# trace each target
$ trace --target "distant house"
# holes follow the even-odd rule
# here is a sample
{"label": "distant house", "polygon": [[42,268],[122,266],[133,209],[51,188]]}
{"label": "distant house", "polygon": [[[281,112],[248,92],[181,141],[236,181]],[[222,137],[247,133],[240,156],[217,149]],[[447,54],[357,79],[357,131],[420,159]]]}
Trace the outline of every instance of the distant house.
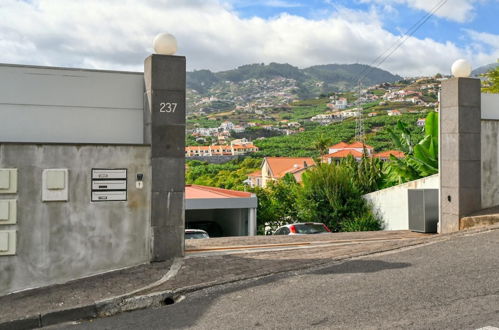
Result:
{"label": "distant house", "polygon": [[420,127],[424,127],[425,125],[425,118],[419,118],[416,123],[417,126]]}
{"label": "distant house", "polygon": [[403,152],[396,150],[389,150],[383,152],[377,153],[373,155],[374,158],[378,158],[383,161],[387,161],[390,160],[390,156],[393,156],[400,159],[405,157],[405,155]]}
{"label": "distant house", "polygon": [[353,108],[355,109],[341,111],[341,115],[343,118],[356,117],[360,116],[361,114],[361,108]]}
{"label": "distant house", "polygon": [[378,113],[376,112],[372,112],[368,114],[368,117],[373,117],[378,115]]}
{"label": "distant house", "polygon": [[353,149],[344,149],[346,150],[341,150],[322,156],[322,161],[323,163],[327,163],[329,164],[333,162],[338,162],[350,156],[354,157],[356,160],[360,161],[363,155],[363,153]]}
{"label": "distant house", "polygon": [[361,142],[355,142],[351,144],[345,143],[346,142],[341,142],[339,143],[329,147],[329,151],[328,149],[329,154],[345,150],[354,150],[362,154],[365,150],[367,154],[367,155],[371,155],[374,151],[374,147],[368,145]]}
{"label": "distant house", "polygon": [[261,170],[251,173],[246,181],[251,187],[266,187],[269,181],[276,181],[282,178],[287,174],[293,175],[297,182],[301,182],[302,174],[311,167],[316,165],[314,160],[309,157],[299,157],[295,158],[289,157],[265,157],[262,164]]}
{"label": "distant house", "polygon": [[347,99],[343,97],[342,97],[335,101],[335,108],[340,110],[345,109],[347,108],[348,104]]}
{"label": "distant house", "polygon": [[400,116],[401,114],[402,113],[398,110],[388,110],[387,112],[388,116]]}
{"label": "distant house", "polygon": [[241,144],[222,145],[202,146],[189,146],[185,148],[185,157],[208,156],[233,155],[243,155],[249,153],[258,151],[258,147],[257,147],[251,143],[245,143]]}
{"label": "distant house", "polygon": [[374,148],[366,144],[359,142],[355,142],[350,144],[343,142],[339,143],[329,147],[328,154],[323,156],[321,161],[324,163],[328,163],[337,162],[341,160],[350,156],[354,157],[357,161],[361,159],[365,153],[368,157],[372,155]]}

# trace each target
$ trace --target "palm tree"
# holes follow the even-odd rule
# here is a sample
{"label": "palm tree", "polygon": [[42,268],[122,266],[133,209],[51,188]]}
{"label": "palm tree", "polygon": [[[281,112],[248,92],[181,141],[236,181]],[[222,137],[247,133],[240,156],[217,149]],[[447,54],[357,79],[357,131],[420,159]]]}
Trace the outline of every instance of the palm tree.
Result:
{"label": "palm tree", "polygon": [[316,149],[319,153],[321,157],[328,153],[328,151],[329,147],[332,143],[331,139],[326,137],[321,133],[317,140],[314,143],[314,149]]}

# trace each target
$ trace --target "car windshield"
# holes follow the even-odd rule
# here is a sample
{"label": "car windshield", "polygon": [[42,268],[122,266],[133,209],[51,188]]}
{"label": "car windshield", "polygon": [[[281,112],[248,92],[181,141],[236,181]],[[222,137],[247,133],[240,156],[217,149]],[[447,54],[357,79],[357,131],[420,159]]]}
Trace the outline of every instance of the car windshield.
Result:
{"label": "car windshield", "polygon": [[321,224],[295,224],[294,226],[297,233],[300,234],[313,234],[324,233],[328,232],[325,227]]}
{"label": "car windshield", "polygon": [[185,239],[198,239],[209,238],[209,237],[206,233],[198,232],[193,232],[189,233],[185,233]]}

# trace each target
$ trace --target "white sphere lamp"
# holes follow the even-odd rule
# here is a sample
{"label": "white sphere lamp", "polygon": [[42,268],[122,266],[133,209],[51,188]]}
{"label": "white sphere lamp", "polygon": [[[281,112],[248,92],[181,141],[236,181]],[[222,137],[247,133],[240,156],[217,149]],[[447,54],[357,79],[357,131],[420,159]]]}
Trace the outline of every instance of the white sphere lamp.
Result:
{"label": "white sphere lamp", "polygon": [[472,68],[469,62],[464,59],[460,59],[455,61],[452,65],[451,70],[453,76],[458,78],[461,77],[469,77],[472,71]]}
{"label": "white sphere lamp", "polygon": [[155,53],[163,55],[173,55],[176,53],[177,49],[177,43],[176,39],[172,34],[168,33],[160,33],[154,38],[153,43],[153,48],[155,52]]}

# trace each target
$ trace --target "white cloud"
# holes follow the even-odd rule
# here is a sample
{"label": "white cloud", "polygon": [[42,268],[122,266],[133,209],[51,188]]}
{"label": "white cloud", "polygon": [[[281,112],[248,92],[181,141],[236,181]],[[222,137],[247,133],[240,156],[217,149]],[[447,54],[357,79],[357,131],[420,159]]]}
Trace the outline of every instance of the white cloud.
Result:
{"label": "white cloud", "polygon": [[[29,3],[12,0],[1,0],[0,5],[0,62],[126,70],[142,70],[144,58],[152,51],[151,43],[156,33],[168,31],[177,37],[180,55],[186,55],[189,70],[208,68],[215,71],[233,68],[239,65],[251,63],[286,62],[300,67],[332,63],[370,63],[398,40],[397,36],[384,29],[375,12],[359,12],[345,9],[325,18],[315,20],[286,14],[267,19],[255,17],[247,19],[240,18],[228,4],[215,0],[94,0],[78,1],[56,0],[33,0]],[[380,67],[404,75],[416,75],[446,72],[455,59],[466,56],[478,58],[489,55],[461,49],[452,43],[440,43],[430,39],[410,38]]]}
{"label": "white cloud", "polygon": [[463,22],[470,21],[474,16],[474,4],[481,0],[446,0],[424,0],[360,0],[364,3],[377,3],[386,6],[392,4],[404,4],[412,8],[422,10],[429,13],[433,13],[436,16],[459,22]]}

